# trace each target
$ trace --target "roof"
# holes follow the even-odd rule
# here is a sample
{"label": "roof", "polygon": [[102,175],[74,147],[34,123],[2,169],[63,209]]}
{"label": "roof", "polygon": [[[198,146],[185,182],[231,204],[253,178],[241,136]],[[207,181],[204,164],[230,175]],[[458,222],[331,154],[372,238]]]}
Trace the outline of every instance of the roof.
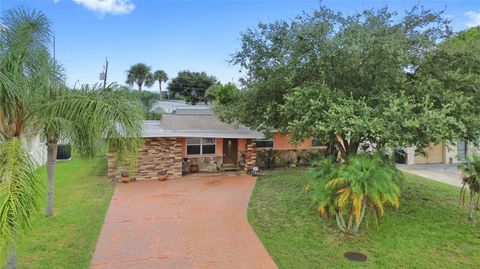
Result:
{"label": "roof", "polygon": [[245,126],[241,125],[234,125],[220,121],[215,115],[211,114],[164,114],[160,121],[148,120],[144,121],[143,126],[144,137],[200,137],[223,138],[237,138],[260,139],[264,138],[263,134],[257,131],[252,130]]}

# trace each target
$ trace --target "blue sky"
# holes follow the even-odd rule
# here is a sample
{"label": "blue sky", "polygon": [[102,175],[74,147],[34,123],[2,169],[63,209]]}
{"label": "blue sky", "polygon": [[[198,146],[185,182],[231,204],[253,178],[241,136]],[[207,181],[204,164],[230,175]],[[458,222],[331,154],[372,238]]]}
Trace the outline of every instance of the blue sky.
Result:
{"label": "blue sky", "polygon": [[[152,66],[153,70],[161,69],[166,71],[169,77],[174,77],[180,70],[203,71],[215,76],[222,82],[236,82],[241,75],[238,67],[228,64],[229,55],[235,52],[240,46],[239,33],[249,27],[253,27],[260,21],[265,22],[291,18],[303,11],[310,12],[319,6],[319,1],[276,1],[272,0],[256,1],[236,1],[232,0],[202,1],[129,0],[0,0],[0,12],[19,6],[34,8],[43,11],[51,19],[56,37],[56,58],[65,66],[68,83],[96,83],[104,65],[105,55],[109,60],[109,82],[116,81],[123,84],[126,77],[126,70],[134,63],[142,62]],[[458,31],[480,23],[480,0],[396,1],[339,0],[331,1],[323,0],[323,4],[333,9],[348,13],[367,8],[387,5],[392,9],[402,12],[417,3],[436,10],[446,9],[446,15],[451,18],[454,30]],[[159,90],[156,84],[151,90]]]}

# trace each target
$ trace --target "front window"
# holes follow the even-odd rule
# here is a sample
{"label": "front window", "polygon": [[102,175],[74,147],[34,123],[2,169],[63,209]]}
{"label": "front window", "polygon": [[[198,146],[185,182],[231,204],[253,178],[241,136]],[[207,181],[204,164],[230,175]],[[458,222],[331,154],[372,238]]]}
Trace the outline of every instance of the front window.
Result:
{"label": "front window", "polygon": [[216,150],[215,142],[215,138],[187,138],[187,155],[208,155],[215,154],[215,148]]}
{"label": "front window", "polygon": [[256,148],[273,148],[273,139],[265,139],[263,140],[256,140]]}

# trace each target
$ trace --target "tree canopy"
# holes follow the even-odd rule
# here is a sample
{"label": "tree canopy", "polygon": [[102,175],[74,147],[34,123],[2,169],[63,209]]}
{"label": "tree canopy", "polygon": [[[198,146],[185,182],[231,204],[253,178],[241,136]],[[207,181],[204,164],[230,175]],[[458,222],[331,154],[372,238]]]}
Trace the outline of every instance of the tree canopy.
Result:
{"label": "tree canopy", "polygon": [[[246,75],[242,79],[245,89],[235,94],[234,100],[228,100],[217,109],[218,113],[224,120],[246,124],[260,130],[266,131],[277,129],[291,132],[296,142],[313,135],[327,142],[335,141],[344,155],[357,152],[358,146],[367,144],[379,148],[385,147],[414,146],[420,151],[429,144],[461,137],[472,137],[479,132],[478,119],[474,119],[473,96],[478,85],[479,71],[472,66],[463,68],[455,67],[454,63],[449,64],[451,75],[456,75],[465,86],[460,89],[435,76],[435,68],[442,65],[435,57],[448,61],[451,56],[445,56],[446,45],[437,45],[443,40],[447,44],[452,34],[448,20],[440,13],[416,6],[401,15],[383,8],[377,10],[371,9],[351,15],[347,15],[322,7],[311,14],[304,14],[289,21],[279,21],[267,24],[261,23],[255,28],[247,30],[241,34],[242,48],[233,55],[231,62],[240,66]],[[456,58],[473,56],[462,50]]]}
{"label": "tree canopy", "polygon": [[143,63],[137,63],[139,64],[132,65],[128,71],[127,72],[127,78],[126,83],[131,86],[135,83],[138,87],[138,91],[142,91],[142,87],[144,84],[148,87],[150,87],[154,84],[155,80],[154,76],[151,72],[151,67]]}
{"label": "tree canopy", "polygon": [[216,83],[217,81],[215,77],[207,75],[205,72],[180,71],[176,77],[172,79],[168,86],[168,90],[173,93],[181,96],[185,98],[186,102],[194,105],[200,102],[206,102],[205,93],[209,87]]}

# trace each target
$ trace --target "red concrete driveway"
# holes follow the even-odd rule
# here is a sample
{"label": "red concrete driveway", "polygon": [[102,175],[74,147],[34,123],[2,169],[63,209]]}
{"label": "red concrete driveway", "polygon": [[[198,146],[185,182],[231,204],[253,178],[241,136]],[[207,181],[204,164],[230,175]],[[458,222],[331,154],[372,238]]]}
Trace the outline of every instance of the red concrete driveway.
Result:
{"label": "red concrete driveway", "polygon": [[263,269],[276,268],[275,264],[249,224],[246,215],[250,195],[256,180],[248,175],[232,176],[190,177],[163,182],[155,181],[146,181],[117,185],[105,219],[91,265],[92,268],[225,268],[232,269],[237,268],[248,269],[259,268]]}

